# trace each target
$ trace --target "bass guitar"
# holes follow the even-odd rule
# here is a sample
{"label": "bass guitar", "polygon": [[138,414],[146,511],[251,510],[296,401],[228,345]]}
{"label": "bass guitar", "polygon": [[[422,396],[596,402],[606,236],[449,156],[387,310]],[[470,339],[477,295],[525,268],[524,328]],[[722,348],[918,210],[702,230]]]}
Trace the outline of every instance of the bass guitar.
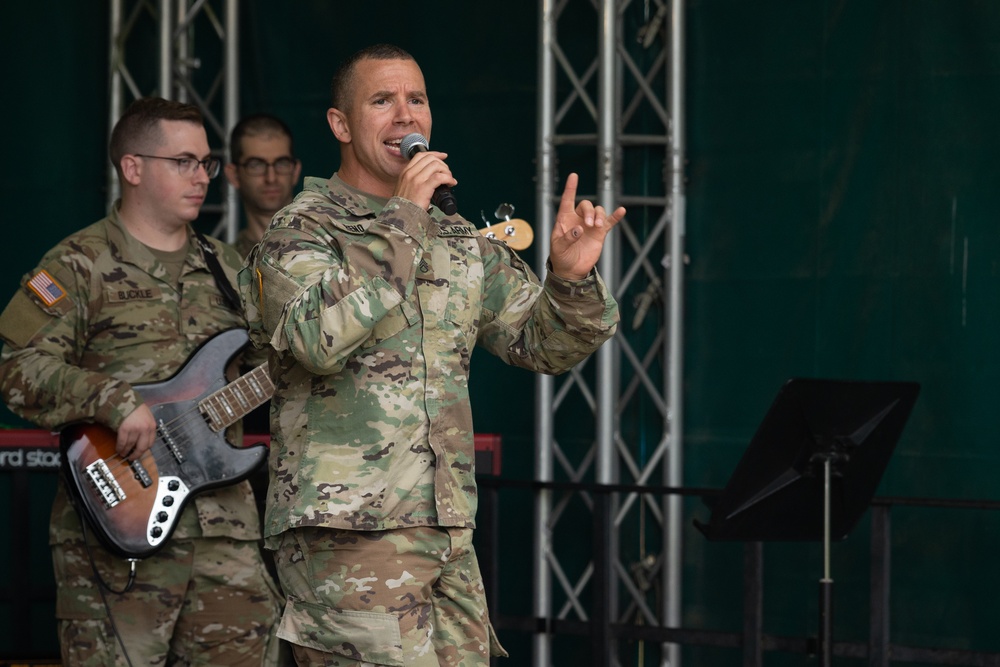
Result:
{"label": "bass guitar", "polygon": [[505,243],[514,250],[523,250],[529,247],[533,240],[533,231],[529,223],[522,219],[510,219],[479,229],[480,233],[485,236]]}
{"label": "bass guitar", "polygon": [[237,353],[249,342],[246,331],[234,328],[216,335],[199,347],[172,378],[159,382],[134,386],[157,420],[157,437],[149,451],[134,460],[121,457],[116,452],[116,432],[106,427],[90,423],[73,424],[60,432],[63,468],[71,497],[103,544],[111,551],[126,558],[145,558],[156,552],[172,534],[182,510],[193,496],[206,490],[229,485],[246,478],[266,460],[268,447],[263,444],[236,448],[225,439],[225,429],[271,398],[274,388],[264,364],[226,385],[225,369]]}
{"label": "bass guitar", "polygon": [[525,220],[512,218],[516,207],[509,203],[501,203],[495,210],[494,215],[500,222],[490,223],[481,210],[481,216],[485,225],[480,231],[485,237],[503,242],[511,248],[518,251],[526,249],[532,244],[534,235],[532,228]]}

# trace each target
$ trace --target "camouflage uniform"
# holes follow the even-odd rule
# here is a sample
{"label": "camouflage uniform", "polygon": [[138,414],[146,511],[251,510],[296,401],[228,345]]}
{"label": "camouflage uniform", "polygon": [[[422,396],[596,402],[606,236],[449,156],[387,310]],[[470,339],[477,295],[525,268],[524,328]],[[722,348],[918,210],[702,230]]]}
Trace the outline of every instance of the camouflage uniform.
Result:
{"label": "camouflage uniform", "polygon": [[[380,199],[346,186],[336,175],[328,180],[307,178],[302,192],[276,218],[238,276],[253,342],[272,348],[271,371],[277,388],[272,403],[271,480],[265,519],[265,544],[277,551],[281,581],[288,598],[278,635],[303,647],[342,656],[325,664],[420,665],[430,636],[440,664],[486,664],[489,643],[495,654],[503,654],[490,628],[471,539],[478,499],[474,468],[474,435],[468,389],[470,358],[477,343],[509,364],[544,373],[562,373],[591,353],[616,331],[618,307],[595,272],[581,281],[566,281],[550,273],[544,285],[511,249],[486,238],[459,216],[447,217],[436,208],[426,212],[404,198]],[[421,578],[394,555],[389,563],[364,555],[408,552],[407,558],[420,556],[419,542],[427,540],[443,559],[438,577],[455,567],[465,570],[466,588],[454,593],[465,620],[451,636],[423,608],[444,606],[440,581],[427,581],[414,604],[423,616],[415,625],[400,606],[365,589],[386,591]],[[368,547],[338,556],[333,546],[340,541]],[[432,535],[408,536],[415,527],[433,527]],[[338,599],[359,586],[361,591],[341,607]],[[471,651],[453,650],[477,641],[483,645]],[[377,538],[395,541],[392,547],[372,544]],[[393,649],[402,629],[401,650]],[[418,540],[405,549],[397,543]]]}
{"label": "camouflage uniform", "polygon": [[[115,429],[142,401],[130,385],[163,380],[174,374],[200,344],[221,331],[246,325],[241,316],[226,304],[193,238],[189,243],[178,285],[149,249],[130,236],[118,218],[117,205],[110,216],[68,237],[45,255],[0,316],[0,333],[5,343],[0,359],[0,387],[10,409],[44,428],[55,429],[74,421],[92,421]],[[180,664],[260,664],[269,644],[279,607],[276,589],[261,560],[259,518],[247,482],[196,495],[184,510],[168,546],[138,564],[135,587],[124,595],[106,594],[133,665],[163,664],[169,655]],[[95,583],[78,517],[61,483],[51,512],[50,537],[57,582],[57,610],[64,664],[125,664],[109,624],[101,593]],[[118,591],[124,583],[129,564],[98,546],[90,535],[90,548],[102,578]],[[241,261],[233,249],[213,239],[221,263],[233,281]]]}

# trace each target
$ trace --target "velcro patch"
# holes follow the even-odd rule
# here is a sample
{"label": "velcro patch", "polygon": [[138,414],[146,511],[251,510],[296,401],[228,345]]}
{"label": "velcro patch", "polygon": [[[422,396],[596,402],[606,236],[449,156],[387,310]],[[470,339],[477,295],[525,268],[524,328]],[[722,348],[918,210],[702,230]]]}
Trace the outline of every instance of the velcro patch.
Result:
{"label": "velcro patch", "polygon": [[66,293],[62,286],[45,270],[43,269],[38,271],[27,283],[28,288],[41,299],[46,306],[51,306],[66,297]]}

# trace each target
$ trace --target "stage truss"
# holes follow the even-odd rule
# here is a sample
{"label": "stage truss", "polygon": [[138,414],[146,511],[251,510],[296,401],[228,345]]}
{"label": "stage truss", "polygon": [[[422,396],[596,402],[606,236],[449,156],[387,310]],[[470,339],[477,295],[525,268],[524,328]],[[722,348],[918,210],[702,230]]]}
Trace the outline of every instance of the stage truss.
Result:
{"label": "stage truss", "polygon": [[[561,185],[570,171],[591,169],[595,192],[579,192],[610,209],[623,204],[629,212],[605,246],[599,270],[620,304],[622,317],[618,334],[589,360],[562,378],[539,377],[536,383],[536,480],[679,487],[683,485],[682,426],[682,311],[684,248],[683,2],[667,0],[582,2],[541,0],[539,27],[538,235],[540,256],[545,258]],[[596,511],[595,494],[542,490],[535,499],[534,617],[592,622],[584,598],[607,601],[606,621],[672,627],[681,626],[681,497],[634,493],[612,494],[606,538],[611,560],[598,578],[593,559],[581,558],[581,516]],[[593,664],[680,664],[679,646],[618,646],[608,641]],[[560,664],[551,634],[535,634],[533,664],[537,667]],[[578,431],[563,425],[585,423]]]}
{"label": "stage truss", "polygon": [[[589,360],[561,378],[541,376],[536,380],[536,480],[679,487],[683,485],[682,429],[684,214],[684,132],[683,99],[684,3],[679,0],[539,0],[537,245],[539,257],[546,257],[558,198],[569,170],[581,173],[580,195],[610,208],[625,205],[629,213],[606,243],[599,270],[621,306],[622,319],[618,334]],[[609,576],[597,581],[593,561],[581,556],[578,516],[594,511],[594,494],[544,489],[535,500],[533,616],[589,621],[584,597],[597,594],[607,602],[611,622],[681,627],[681,497],[634,493],[612,494],[610,530],[605,537],[611,554]],[[199,105],[205,115],[210,145],[227,147],[218,157],[228,155],[228,134],[239,118],[238,0],[111,0],[109,130],[131,100],[150,93]],[[678,645],[616,647],[612,641],[598,663],[680,665]],[[216,236],[232,242],[239,224],[236,192],[223,181],[222,201],[204,205]],[[533,643],[534,666],[559,665],[550,633],[537,633]],[[155,77],[144,79],[129,66],[131,60],[160,63]],[[109,171],[109,205],[120,194],[114,170]]]}
{"label": "stage truss", "polygon": [[[224,146],[215,156],[227,162],[229,132],[239,119],[238,0],[111,0],[109,42],[110,94],[108,133],[129,103],[141,97],[154,95],[194,104],[203,111],[210,146]],[[234,241],[238,225],[238,194],[220,177],[221,199],[204,203],[199,223],[206,221],[207,231],[229,242]],[[114,169],[108,166],[108,208],[120,195],[120,187]],[[151,62],[157,63],[157,68],[148,67]]]}

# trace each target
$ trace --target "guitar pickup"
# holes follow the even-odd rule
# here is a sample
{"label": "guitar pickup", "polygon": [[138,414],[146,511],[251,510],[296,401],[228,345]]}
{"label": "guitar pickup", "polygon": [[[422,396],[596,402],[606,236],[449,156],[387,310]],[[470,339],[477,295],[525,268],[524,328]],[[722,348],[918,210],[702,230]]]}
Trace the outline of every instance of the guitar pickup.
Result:
{"label": "guitar pickup", "polygon": [[86,467],[85,471],[102,499],[107,508],[112,508],[126,498],[126,494],[113,475],[103,459],[98,459]]}
{"label": "guitar pickup", "polygon": [[181,449],[175,441],[171,430],[160,420],[157,430],[160,439],[166,446],[168,450],[174,457],[178,464],[184,464],[185,458]]}
{"label": "guitar pickup", "polygon": [[138,459],[131,462],[130,465],[133,470],[135,477],[145,489],[149,487],[154,483],[145,468]]}

